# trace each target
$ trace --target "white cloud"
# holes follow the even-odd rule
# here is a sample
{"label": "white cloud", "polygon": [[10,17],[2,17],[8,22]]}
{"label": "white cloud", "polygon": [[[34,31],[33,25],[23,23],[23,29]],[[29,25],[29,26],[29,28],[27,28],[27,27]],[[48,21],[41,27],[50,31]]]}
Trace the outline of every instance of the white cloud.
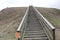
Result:
{"label": "white cloud", "polygon": [[60,4],[59,6],[60,0],[0,0],[0,9],[2,9],[6,7],[17,6],[27,6],[31,5],[35,6],[48,7],[53,7],[60,8]]}

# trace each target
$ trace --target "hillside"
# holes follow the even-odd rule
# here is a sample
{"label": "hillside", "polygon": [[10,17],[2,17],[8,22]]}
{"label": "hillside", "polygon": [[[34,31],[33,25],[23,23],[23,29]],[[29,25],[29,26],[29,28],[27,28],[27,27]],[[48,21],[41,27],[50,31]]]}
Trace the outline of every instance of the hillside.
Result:
{"label": "hillside", "polygon": [[[17,27],[18,27],[21,20],[24,15],[25,11],[26,11],[26,7],[13,7],[9,8],[6,8],[1,11],[0,12],[0,40],[16,40],[15,35]],[[60,10],[59,9],[51,8],[47,8],[37,7],[37,8],[42,15],[43,13],[43,15],[49,22],[50,20],[50,24],[51,22],[55,28],[56,26],[56,40],[60,40]]]}
{"label": "hillside", "polygon": [[17,27],[18,27],[21,20],[24,15],[25,11],[26,11],[26,7],[13,7],[15,8],[11,7],[13,8],[7,8],[3,9],[0,13],[0,40],[16,40],[15,35]]}
{"label": "hillside", "polygon": [[59,9],[51,8],[41,8],[39,7],[37,8],[41,14],[43,14],[44,17],[51,23],[52,23],[52,25],[56,28],[55,32],[56,30],[56,40],[60,40],[60,10]]}

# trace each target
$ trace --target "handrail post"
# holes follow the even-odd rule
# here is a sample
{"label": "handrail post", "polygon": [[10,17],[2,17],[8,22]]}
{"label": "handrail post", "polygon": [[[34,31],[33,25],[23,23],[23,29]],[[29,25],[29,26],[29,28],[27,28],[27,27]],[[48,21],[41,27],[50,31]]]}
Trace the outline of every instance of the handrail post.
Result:
{"label": "handrail post", "polygon": [[22,39],[23,35],[24,29],[27,24],[27,19],[28,15],[29,7],[28,7],[22,19],[18,28],[17,27],[16,36],[17,40],[24,40]]}
{"label": "handrail post", "polygon": [[55,29],[53,29],[53,40],[55,40]]}
{"label": "handrail post", "polygon": [[44,32],[45,30],[47,37],[48,35],[49,40],[55,40],[55,27],[43,16],[37,9],[32,6],[32,8],[34,8],[36,15],[39,20],[39,22],[42,22],[40,21],[45,22],[40,24],[43,24]]}
{"label": "handrail post", "polygon": [[21,34],[19,30],[18,32],[17,30],[16,35],[17,40],[20,40],[21,36]]}

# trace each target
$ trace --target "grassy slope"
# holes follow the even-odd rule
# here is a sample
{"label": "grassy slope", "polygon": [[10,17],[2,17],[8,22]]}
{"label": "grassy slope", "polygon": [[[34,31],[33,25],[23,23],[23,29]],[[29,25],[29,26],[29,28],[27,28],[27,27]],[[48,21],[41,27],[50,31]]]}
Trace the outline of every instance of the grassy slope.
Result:
{"label": "grassy slope", "polygon": [[[17,7],[19,8],[16,7],[14,8],[9,8],[3,9],[0,13],[0,40],[16,40],[15,35],[16,30],[23,16],[26,9],[27,8],[20,7],[22,8]],[[60,10],[56,9],[52,8],[54,9],[50,8],[37,8],[44,16],[44,17],[48,19],[48,21],[50,21],[56,28],[56,40],[60,40],[60,17],[59,19],[60,15]]]}
{"label": "grassy slope", "polygon": [[16,30],[23,16],[25,12],[26,8],[22,7],[18,8],[20,7],[16,8],[18,7],[14,8],[9,8],[3,9],[0,13],[0,40],[16,40],[15,36]]}
{"label": "grassy slope", "polygon": [[51,8],[37,8],[43,15],[49,22],[50,20],[50,24],[51,22],[55,28],[56,26],[56,40],[60,40],[60,10],[59,9]]}

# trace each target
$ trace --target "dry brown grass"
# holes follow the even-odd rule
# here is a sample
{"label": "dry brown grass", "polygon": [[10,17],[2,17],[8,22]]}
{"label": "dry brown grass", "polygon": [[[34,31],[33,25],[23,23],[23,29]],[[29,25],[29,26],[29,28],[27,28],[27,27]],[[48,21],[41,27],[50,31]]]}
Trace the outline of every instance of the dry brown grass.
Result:
{"label": "dry brown grass", "polygon": [[60,40],[60,10],[59,9],[51,8],[37,8],[43,15],[50,23],[52,23],[53,26],[56,27],[56,40]]}
{"label": "dry brown grass", "polygon": [[13,7],[11,8],[7,8],[1,11],[0,14],[0,40],[16,40],[15,35],[16,30],[19,25],[20,22],[26,10],[26,7]]}

